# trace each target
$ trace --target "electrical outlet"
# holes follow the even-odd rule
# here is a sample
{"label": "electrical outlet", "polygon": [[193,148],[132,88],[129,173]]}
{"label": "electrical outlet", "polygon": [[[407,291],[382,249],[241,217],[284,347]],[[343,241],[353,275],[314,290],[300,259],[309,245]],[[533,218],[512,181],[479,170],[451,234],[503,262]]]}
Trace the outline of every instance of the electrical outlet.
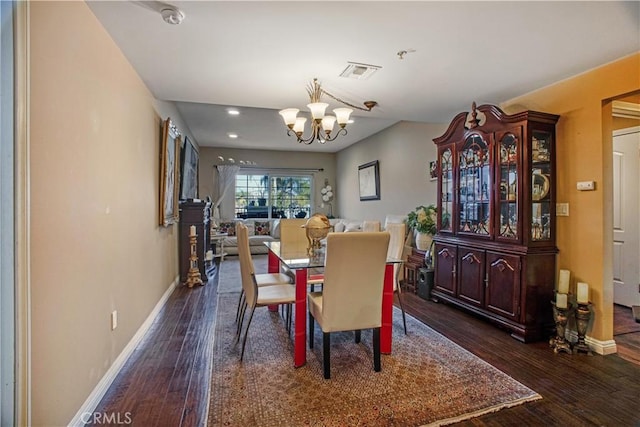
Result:
{"label": "electrical outlet", "polygon": [[556,203],[556,216],[569,216],[569,204],[567,203]]}
{"label": "electrical outlet", "polygon": [[114,330],[117,328],[118,321],[117,310],[114,310],[111,314],[111,329]]}

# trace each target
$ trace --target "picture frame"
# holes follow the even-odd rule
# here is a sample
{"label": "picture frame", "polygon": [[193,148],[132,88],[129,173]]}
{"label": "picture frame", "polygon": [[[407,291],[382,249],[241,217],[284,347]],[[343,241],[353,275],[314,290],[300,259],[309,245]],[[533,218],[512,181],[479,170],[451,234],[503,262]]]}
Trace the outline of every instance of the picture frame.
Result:
{"label": "picture frame", "polygon": [[358,169],[359,193],[360,197],[360,201],[376,200],[380,200],[380,187],[379,166],[379,162],[376,160],[359,166]]}
{"label": "picture frame", "polygon": [[429,177],[430,181],[434,181],[437,180],[438,176],[438,164],[436,160],[429,162]]}
{"label": "picture frame", "polygon": [[178,221],[179,171],[177,165],[180,142],[180,134],[169,117],[163,122],[162,131],[162,136],[160,156],[160,215],[159,222],[161,226],[168,226]]}
{"label": "picture frame", "polygon": [[198,199],[198,190],[199,178],[198,174],[199,154],[195,147],[186,135],[184,138],[184,144],[181,153],[180,184],[180,200]]}

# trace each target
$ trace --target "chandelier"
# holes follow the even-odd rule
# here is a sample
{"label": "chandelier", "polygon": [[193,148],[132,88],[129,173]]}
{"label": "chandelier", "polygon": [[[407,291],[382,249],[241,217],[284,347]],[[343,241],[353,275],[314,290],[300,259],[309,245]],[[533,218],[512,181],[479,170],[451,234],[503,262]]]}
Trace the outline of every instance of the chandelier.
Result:
{"label": "chandelier", "polygon": [[[323,94],[328,96],[336,101],[353,108],[364,111],[369,111],[378,104],[374,101],[364,101],[365,108],[353,105],[338,98],[324,90],[315,77],[312,82],[308,84],[307,91],[311,101],[307,106],[311,113],[312,118],[311,123],[311,134],[306,137],[302,136],[305,130],[306,117],[297,117],[299,109],[293,108],[289,108],[279,111],[287,127],[287,136],[295,135],[299,143],[311,144],[312,142],[317,141],[322,144],[328,141],[334,141],[340,134],[347,135],[346,127],[350,114],[354,111],[350,108],[339,108],[333,109],[335,116],[331,115],[325,115],[325,111],[329,104],[320,101]],[[332,135],[333,130],[336,122],[338,123],[339,129]]]}

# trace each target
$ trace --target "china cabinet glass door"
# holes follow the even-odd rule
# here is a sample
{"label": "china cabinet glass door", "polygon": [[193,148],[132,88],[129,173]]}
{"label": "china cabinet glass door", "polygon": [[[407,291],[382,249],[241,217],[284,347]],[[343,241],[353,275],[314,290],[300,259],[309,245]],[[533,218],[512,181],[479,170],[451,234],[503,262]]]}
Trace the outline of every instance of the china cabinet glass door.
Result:
{"label": "china cabinet glass door", "polygon": [[511,133],[507,133],[499,142],[499,213],[500,211],[498,236],[501,238],[512,239],[518,239],[518,213],[519,209],[518,184],[519,180],[518,173],[518,164],[517,160],[519,156],[518,143],[516,136]]}
{"label": "china cabinet glass door", "polygon": [[490,199],[491,180],[490,175],[490,162],[488,144],[480,135],[470,135],[465,141],[459,156],[459,175],[458,198],[459,214],[458,231],[462,233],[468,233],[476,235],[489,235],[491,228],[490,220],[491,216]]}
{"label": "china cabinet glass door", "polygon": [[551,217],[552,195],[550,190],[552,186],[550,181],[551,177],[551,160],[552,156],[551,149],[551,133],[534,130],[531,143],[532,162],[531,193],[532,206],[531,213],[531,241],[546,241],[551,240],[552,234],[551,228],[552,224]]}
{"label": "china cabinet glass door", "polygon": [[451,214],[453,209],[453,190],[454,186],[453,179],[453,157],[451,148],[447,148],[441,153],[439,161],[441,174],[440,203],[441,201],[439,230],[452,232],[452,218]]}

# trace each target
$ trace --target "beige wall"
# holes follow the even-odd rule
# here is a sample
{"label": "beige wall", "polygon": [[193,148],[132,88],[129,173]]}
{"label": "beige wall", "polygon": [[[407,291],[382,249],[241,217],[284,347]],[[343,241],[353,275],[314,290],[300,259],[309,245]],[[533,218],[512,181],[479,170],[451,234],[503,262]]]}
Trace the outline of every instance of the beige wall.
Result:
{"label": "beige wall", "polygon": [[[556,128],[557,132],[557,201],[569,203],[570,216],[557,218],[558,267],[572,270],[572,292],[575,292],[575,281],[587,282],[590,286],[590,298],[594,305],[595,313],[593,327],[587,334],[598,340],[609,340],[613,338],[612,323],[613,291],[612,282],[612,132],[611,99],[640,90],[640,52],[617,61],[506,102],[501,106],[509,113],[529,109],[557,114],[561,116]],[[596,191],[577,191],[576,182],[592,180],[596,182]]]}
{"label": "beige wall", "polygon": [[[161,117],[154,108],[155,102],[143,83],[84,2],[31,2],[30,31],[30,186],[30,209],[32,352],[32,425],[65,425],[69,422],[177,276],[177,231],[175,227],[163,228],[158,227],[159,149]],[[115,331],[110,330],[110,312],[118,310],[119,325]]]}
{"label": "beige wall", "polygon": [[[383,224],[387,214],[407,214],[418,205],[436,204],[436,181],[429,180],[429,162],[436,160],[437,154],[433,138],[440,136],[445,132],[448,124],[432,124],[412,122],[400,122],[339,152],[337,162],[337,184],[341,190],[337,195],[340,206],[340,215],[346,218],[380,220]],[[359,201],[358,166],[375,160],[379,160],[380,176],[380,200]]]}
{"label": "beige wall", "polygon": [[[199,162],[199,197],[204,199],[209,195],[214,201],[218,198],[217,171],[214,166],[223,163],[218,159],[219,155],[226,159],[230,157],[237,160],[255,161],[258,165],[249,170],[256,171],[263,169],[276,168],[324,169],[323,171],[313,173],[314,181],[315,211],[326,214],[328,207],[320,207],[321,201],[320,191],[324,184],[325,179],[329,180],[330,185],[335,188],[335,192],[338,196],[341,190],[335,183],[336,154],[331,153],[270,151],[260,150],[240,150],[236,149],[201,147]],[[229,192],[221,204],[221,218],[226,219],[234,217],[234,199],[233,192]],[[334,199],[333,204],[334,215],[339,206]],[[282,173],[288,173],[284,169]]]}

